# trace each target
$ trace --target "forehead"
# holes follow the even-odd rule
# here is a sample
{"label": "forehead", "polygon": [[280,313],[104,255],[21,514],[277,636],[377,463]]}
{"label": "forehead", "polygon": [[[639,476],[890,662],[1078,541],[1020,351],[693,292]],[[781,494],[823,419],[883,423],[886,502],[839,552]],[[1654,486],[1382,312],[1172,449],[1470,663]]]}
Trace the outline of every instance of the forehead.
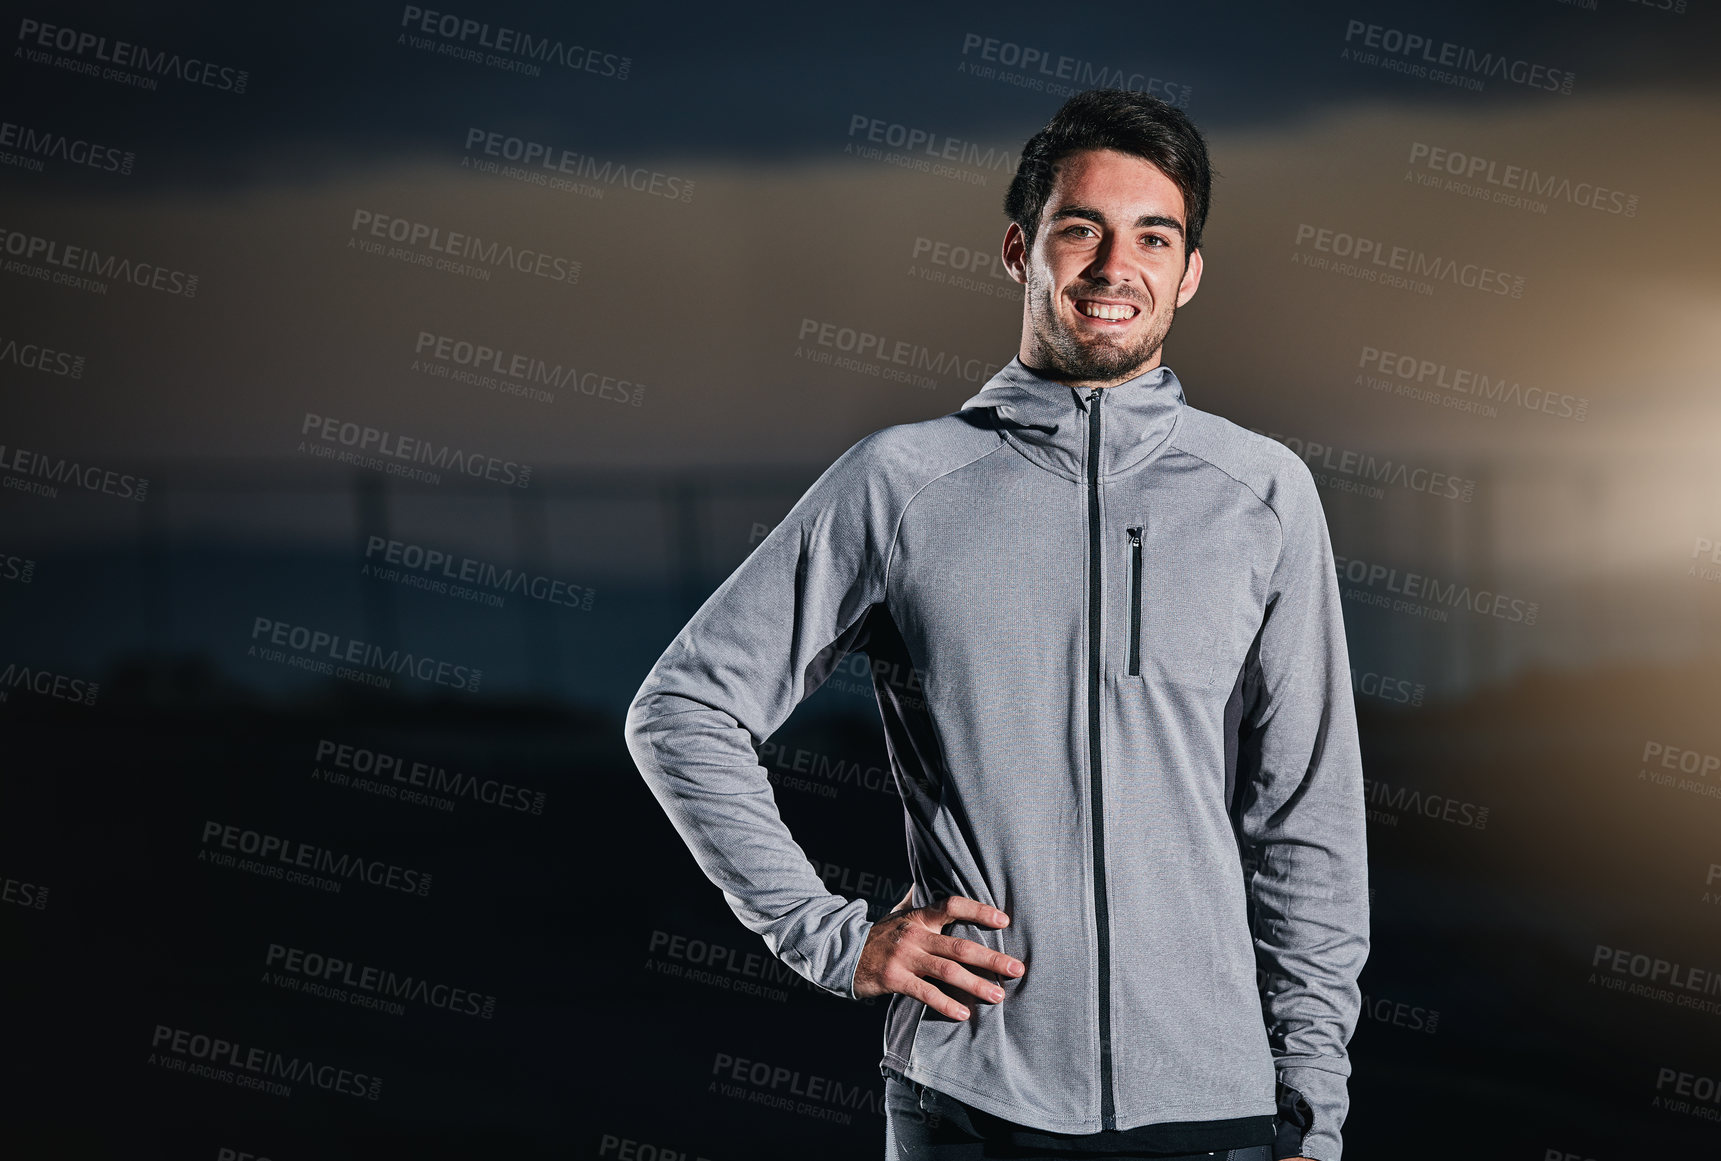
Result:
{"label": "forehead", "polygon": [[1068,205],[1084,205],[1131,217],[1153,214],[1184,220],[1183,195],[1174,182],[1155,164],[1143,158],[1109,149],[1079,150],[1066,156],[1054,164],[1052,185],[1044,212],[1049,213]]}

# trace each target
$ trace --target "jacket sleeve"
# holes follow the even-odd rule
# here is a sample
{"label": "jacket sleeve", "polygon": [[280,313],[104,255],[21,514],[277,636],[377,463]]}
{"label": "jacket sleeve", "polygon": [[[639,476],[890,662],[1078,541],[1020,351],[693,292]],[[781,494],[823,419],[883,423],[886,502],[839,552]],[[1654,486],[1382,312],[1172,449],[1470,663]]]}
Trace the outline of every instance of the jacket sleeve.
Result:
{"label": "jacket sleeve", "polygon": [[1370,948],[1364,786],[1340,595],[1324,513],[1309,469],[1298,458],[1276,487],[1272,505],[1281,522],[1282,548],[1269,583],[1268,610],[1256,644],[1239,747],[1239,825],[1265,1021],[1277,1071],[1278,1135],[1274,1156],[1340,1161],[1342,1125],[1348,1111],[1349,1043],[1360,1012],[1359,974]]}
{"label": "jacket sleeve", "polygon": [[709,597],[653,666],[628,708],[625,741],[641,774],[699,865],[743,924],[763,937],[772,953],[822,989],[855,999],[853,977],[868,929],[867,903],[831,893],[782,820],[756,748],[779,728],[801,701],[819,688],[848,651],[861,641],[868,610],[881,596],[883,572],[892,523],[884,513],[883,483],[868,468],[865,438],[830,466],[747,558]]}

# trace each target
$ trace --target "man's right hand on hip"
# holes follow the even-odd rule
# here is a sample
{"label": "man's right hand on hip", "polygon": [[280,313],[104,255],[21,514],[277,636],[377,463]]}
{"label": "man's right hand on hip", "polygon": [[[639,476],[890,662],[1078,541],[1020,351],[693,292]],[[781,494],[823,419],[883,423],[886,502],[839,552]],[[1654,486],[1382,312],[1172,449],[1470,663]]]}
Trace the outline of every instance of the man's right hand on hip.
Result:
{"label": "man's right hand on hip", "polygon": [[967,969],[967,965],[1013,977],[1024,974],[1024,963],[974,941],[942,934],[942,927],[956,921],[973,921],[998,929],[1008,924],[1010,918],[1002,911],[963,896],[944,896],[921,908],[907,907],[913,890],[896,909],[875,923],[868,932],[854,977],[857,999],[897,992],[916,998],[952,1019],[965,1020],[971,1015],[968,1008],[929,981],[937,979],[985,1002],[1000,1002],[1006,993],[995,984]]}

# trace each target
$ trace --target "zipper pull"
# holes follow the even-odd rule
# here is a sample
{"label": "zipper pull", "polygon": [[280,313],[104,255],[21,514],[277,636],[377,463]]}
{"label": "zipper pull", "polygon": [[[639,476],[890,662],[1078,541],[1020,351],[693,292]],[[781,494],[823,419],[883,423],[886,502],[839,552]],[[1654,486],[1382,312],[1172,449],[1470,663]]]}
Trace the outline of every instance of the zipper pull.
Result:
{"label": "zipper pull", "polygon": [[1130,544],[1132,548],[1139,549],[1141,542],[1141,535],[1142,531],[1141,527],[1131,527],[1127,529]]}
{"label": "zipper pull", "polygon": [[1088,397],[1088,402],[1090,406],[1097,405],[1101,391],[1099,388],[1092,388]]}

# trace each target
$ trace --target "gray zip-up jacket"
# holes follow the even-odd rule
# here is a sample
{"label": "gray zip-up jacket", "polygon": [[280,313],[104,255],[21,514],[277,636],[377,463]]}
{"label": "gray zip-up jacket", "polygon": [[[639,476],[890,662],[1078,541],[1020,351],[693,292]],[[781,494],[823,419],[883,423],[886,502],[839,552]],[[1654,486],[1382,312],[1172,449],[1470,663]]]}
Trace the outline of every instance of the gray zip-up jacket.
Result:
{"label": "gray zip-up jacket", "polygon": [[1186,404],[1179,379],[1164,365],[1117,386],[1089,391],[1042,379],[1013,359],[956,413],[873,431],[835,461],[677,635],[641,685],[627,715],[626,738],[640,771],[709,879],[775,954],[820,987],[848,998],[869,924],[866,902],[831,893],[782,821],[757,750],[851,650],[869,653],[892,770],[902,797],[915,905],[958,893],[1007,912],[1005,929],[957,923],[946,930],[1023,960],[1024,976],[997,980],[1007,996],[957,1022],[900,993],[889,999],[882,1062],[910,1078],[1017,1124],[1063,1133],[1276,1114],[1280,1155],[1339,1161],[1361,970],[1369,945],[1363,781],[1339,592],[1323,510],[1307,465],[1283,445]]}

